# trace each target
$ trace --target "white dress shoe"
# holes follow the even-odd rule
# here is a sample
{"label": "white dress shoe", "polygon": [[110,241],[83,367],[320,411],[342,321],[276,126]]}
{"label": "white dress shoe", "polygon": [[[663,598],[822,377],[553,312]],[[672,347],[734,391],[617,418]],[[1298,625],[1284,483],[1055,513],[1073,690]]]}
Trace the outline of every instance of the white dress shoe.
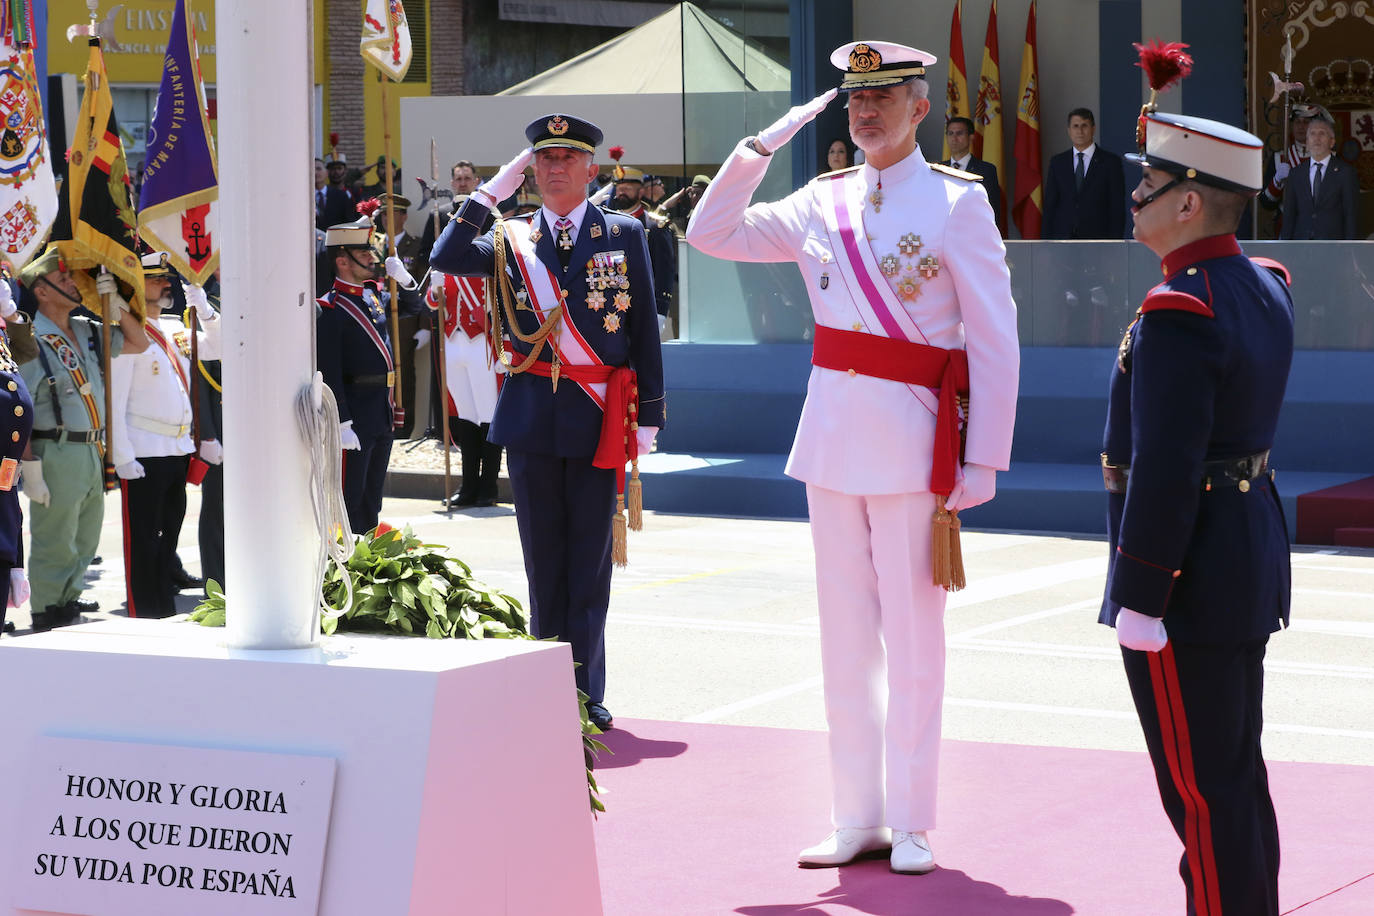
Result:
{"label": "white dress shoe", "polygon": [[913,832],[893,830],[890,863],[891,872],[906,874],[925,874],[935,869],[935,860],[925,831]]}
{"label": "white dress shoe", "polygon": [[821,843],[803,850],[797,858],[800,867],[833,867],[847,864],[868,853],[887,849],[891,846],[890,831],[884,827],[842,827],[837,829]]}

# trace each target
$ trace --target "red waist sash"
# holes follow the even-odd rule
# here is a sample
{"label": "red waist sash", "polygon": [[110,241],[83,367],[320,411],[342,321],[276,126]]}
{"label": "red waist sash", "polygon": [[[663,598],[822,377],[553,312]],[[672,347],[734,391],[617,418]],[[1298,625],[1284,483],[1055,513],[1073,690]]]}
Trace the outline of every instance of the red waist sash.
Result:
{"label": "red waist sash", "polygon": [[[637,374],[627,366],[614,367],[602,364],[593,365],[560,363],[559,376],[579,384],[606,383],[605,407],[598,446],[593,459],[593,467],[617,470],[617,492],[624,492],[625,464],[638,458],[636,433],[638,408]],[[530,363],[528,371],[541,377],[552,378],[552,365],[549,361],[535,360]]]}
{"label": "red waist sash", "polygon": [[969,394],[969,375],[966,351],[959,349],[945,349],[894,338],[816,325],[812,364],[821,368],[862,375],[930,388],[939,394],[930,488],[932,492],[947,497],[954,485],[961,451],[957,397]]}

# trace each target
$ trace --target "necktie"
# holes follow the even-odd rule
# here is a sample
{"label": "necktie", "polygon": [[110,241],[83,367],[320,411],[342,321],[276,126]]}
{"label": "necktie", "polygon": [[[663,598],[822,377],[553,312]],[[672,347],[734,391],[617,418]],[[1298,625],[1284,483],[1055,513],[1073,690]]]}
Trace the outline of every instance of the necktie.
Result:
{"label": "necktie", "polygon": [[569,263],[573,241],[570,234],[573,224],[567,217],[558,219],[555,223],[555,229],[559,232],[556,244],[556,252],[561,265],[565,271]]}
{"label": "necktie", "polygon": [[317,214],[321,214],[323,213],[326,196],[326,192],[324,188],[320,188],[317,193]]}
{"label": "necktie", "polygon": [[1077,153],[1077,163],[1074,174],[1075,178],[1075,189],[1080,191],[1084,183],[1085,175],[1084,155],[1081,151]]}
{"label": "necktie", "polygon": [[1315,172],[1312,184],[1312,196],[1315,203],[1320,191],[1322,181],[1323,167],[1321,164],[1315,164]]}

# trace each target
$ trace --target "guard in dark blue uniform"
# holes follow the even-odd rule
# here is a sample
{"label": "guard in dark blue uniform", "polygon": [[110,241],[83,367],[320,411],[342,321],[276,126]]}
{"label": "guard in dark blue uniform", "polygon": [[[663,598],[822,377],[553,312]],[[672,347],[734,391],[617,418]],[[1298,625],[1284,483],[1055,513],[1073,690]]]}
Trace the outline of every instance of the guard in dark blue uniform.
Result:
{"label": "guard in dark blue uniform", "polygon": [[19,464],[28,445],[33,423],[33,402],[10,348],[8,321],[24,322],[25,316],[16,311],[17,291],[8,277],[0,279],[0,632],[12,632],[15,626],[6,620],[8,607],[21,605],[29,597],[29,586],[25,571],[22,531],[23,518],[19,503]]}
{"label": "guard in dark blue uniform", "polygon": [[1142,154],[1129,157],[1145,168],[1135,199],[1135,237],[1161,257],[1164,280],[1145,299],[1121,343],[1112,381],[1103,455],[1111,555],[1100,622],[1116,627],[1129,682],[1155,771],[1163,806],[1184,846],[1180,869],[1186,892],[1186,913],[1210,916],[1277,916],[1278,832],[1261,749],[1264,654],[1269,635],[1287,623],[1290,595],[1289,546],[1286,523],[1268,463],[1293,352],[1293,309],[1286,272],[1278,263],[1245,258],[1233,236],[1245,207],[1262,186],[1262,141],[1225,123],[1152,112],[1143,118]]}
{"label": "guard in dark blue uniform", "polygon": [[355,222],[331,227],[326,234],[326,245],[336,272],[333,288],[317,301],[320,307],[317,317],[317,366],[337,401],[343,448],[343,494],[352,532],[363,535],[377,526],[397,415],[393,401],[394,367],[384,298],[375,285],[379,261],[372,238],[373,225],[366,216]]}
{"label": "guard in dark blue uniform", "polygon": [[[623,524],[616,497],[628,450],[646,453],[664,420],[662,368],[653,284],[644,229],[639,220],[591,206],[585,188],[596,177],[595,152],[603,133],[587,121],[558,113],[537,120],[525,130],[531,145],[472,195],[442,233],[430,256],[433,267],[448,274],[496,276],[489,326],[504,329],[508,374],[498,401],[488,438],[506,448],[536,635],[571,642],[578,687],[589,695],[589,715],[603,729],[612,723],[605,705],[604,628],[609,597],[615,528]],[[494,204],[514,193],[531,161],[544,206],[528,218],[498,222],[494,230],[478,235]],[[605,456],[619,448],[618,464]]]}

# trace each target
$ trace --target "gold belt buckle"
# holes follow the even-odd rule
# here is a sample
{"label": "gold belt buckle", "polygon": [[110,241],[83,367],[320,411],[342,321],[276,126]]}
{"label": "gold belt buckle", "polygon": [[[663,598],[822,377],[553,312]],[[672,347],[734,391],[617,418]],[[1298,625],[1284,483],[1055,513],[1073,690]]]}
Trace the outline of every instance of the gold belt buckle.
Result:
{"label": "gold belt buckle", "polygon": [[386,378],[386,383],[388,387],[394,387],[395,381],[395,371],[388,371]]}

